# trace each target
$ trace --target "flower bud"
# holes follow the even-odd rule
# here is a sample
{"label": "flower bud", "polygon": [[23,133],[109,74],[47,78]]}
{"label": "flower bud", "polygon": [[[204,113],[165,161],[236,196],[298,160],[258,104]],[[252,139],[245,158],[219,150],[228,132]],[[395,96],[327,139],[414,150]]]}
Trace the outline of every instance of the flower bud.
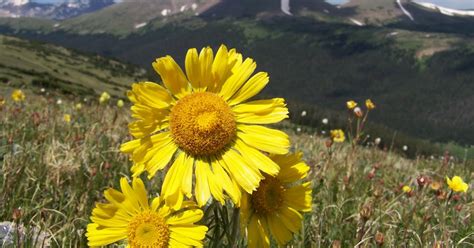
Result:
{"label": "flower bud", "polygon": [[369,204],[365,204],[359,212],[361,218],[365,221],[369,219],[372,216],[373,212],[373,207]]}
{"label": "flower bud", "polygon": [[378,246],[382,246],[384,243],[384,237],[383,233],[382,233],[378,231],[377,232],[375,236],[375,241]]}
{"label": "flower bud", "polygon": [[363,115],[363,113],[360,107],[355,107],[354,110],[354,114],[359,118],[361,118]]}

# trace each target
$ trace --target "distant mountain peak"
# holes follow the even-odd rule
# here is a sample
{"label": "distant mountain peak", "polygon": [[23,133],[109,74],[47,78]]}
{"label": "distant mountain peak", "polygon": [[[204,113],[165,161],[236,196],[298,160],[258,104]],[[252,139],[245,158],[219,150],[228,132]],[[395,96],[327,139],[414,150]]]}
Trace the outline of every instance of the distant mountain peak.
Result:
{"label": "distant mountain peak", "polygon": [[0,0],[0,17],[35,17],[51,19],[57,19],[59,20],[66,19],[101,9],[110,5],[114,4],[114,0],[69,0],[53,4],[49,3],[41,3],[33,2],[30,0]]}
{"label": "distant mountain peak", "polygon": [[13,6],[20,6],[25,5],[31,2],[29,1],[31,0],[1,0],[0,2],[0,6],[4,6],[8,5]]}

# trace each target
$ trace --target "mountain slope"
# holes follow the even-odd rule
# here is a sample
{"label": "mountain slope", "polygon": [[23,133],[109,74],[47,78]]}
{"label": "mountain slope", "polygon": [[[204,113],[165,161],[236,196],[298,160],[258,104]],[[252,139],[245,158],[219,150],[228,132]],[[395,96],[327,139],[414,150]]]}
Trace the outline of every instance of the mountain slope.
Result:
{"label": "mountain slope", "polygon": [[65,92],[76,94],[92,94],[107,91],[115,95],[122,96],[124,92],[132,82],[137,81],[143,77],[143,73],[133,67],[111,60],[98,56],[86,56],[60,47],[44,44],[40,44],[6,36],[0,36],[0,81],[18,86],[26,84],[41,87],[46,87],[59,89]]}
{"label": "mountain slope", "polygon": [[[308,18],[284,17],[258,21],[251,19],[226,19],[209,21],[203,18],[193,17],[174,21],[143,33],[130,35],[119,39],[109,35],[77,35],[58,32],[47,34],[23,34],[30,38],[53,42],[81,50],[114,57],[137,64],[151,71],[151,62],[157,57],[171,54],[182,64],[185,52],[190,47],[217,46],[223,43],[239,49],[246,55],[255,58],[261,70],[269,71],[273,86],[266,89],[265,94],[273,96],[283,96],[293,103],[315,104],[330,109],[341,110],[340,103],[352,98],[361,101],[372,97],[385,110],[374,114],[373,119],[395,129],[400,129],[408,134],[438,141],[455,140],[464,143],[474,143],[473,115],[470,109],[474,108],[474,100],[471,93],[474,89],[472,82],[474,76],[472,39],[456,38],[442,34],[432,34],[398,31],[376,27],[355,27],[350,25],[316,22]],[[425,50],[431,48],[439,48],[431,53],[425,52],[416,59],[415,54],[420,49]]]}

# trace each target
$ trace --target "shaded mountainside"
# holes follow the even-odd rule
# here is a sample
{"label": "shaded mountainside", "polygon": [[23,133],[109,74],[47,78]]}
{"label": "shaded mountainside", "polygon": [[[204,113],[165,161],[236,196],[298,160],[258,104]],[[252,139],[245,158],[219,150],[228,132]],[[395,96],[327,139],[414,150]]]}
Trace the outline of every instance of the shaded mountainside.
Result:
{"label": "shaded mountainside", "polygon": [[60,47],[32,42],[6,36],[0,36],[0,82],[12,86],[21,87],[25,85],[31,85],[46,88],[59,89],[65,93],[70,93],[75,95],[88,94],[96,94],[103,91],[107,91],[114,95],[123,96],[124,92],[129,86],[131,82],[136,81],[143,77],[143,72],[132,66],[98,56],[88,56]]}
{"label": "shaded mountainside", "polygon": [[[375,27],[355,27],[350,25],[316,22],[308,18],[274,18],[257,22],[252,19],[225,19],[209,21],[198,16],[164,24],[157,29],[150,29],[143,33],[130,35],[119,39],[111,35],[78,35],[55,32],[47,34],[38,34],[26,33],[21,35],[29,38],[50,42],[85,51],[113,57],[139,65],[152,72],[151,63],[155,58],[169,54],[183,65],[185,51],[190,47],[200,47],[208,45],[215,47],[223,43],[238,48],[244,55],[256,58],[259,70],[269,71],[272,81],[263,94],[286,97],[292,103],[315,104],[325,108],[341,111],[345,108],[342,103],[353,98],[361,102],[366,98],[373,98],[382,111],[374,113],[373,120],[415,136],[438,141],[454,140],[468,144],[474,143],[474,116],[471,110],[474,106],[474,86],[472,79],[474,75],[474,48],[467,42],[460,44],[451,44],[450,50],[441,51],[427,57],[415,58],[414,54],[418,45],[414,32],[408,34],[410,40],[399,43],[397,36],[390,36],[391,30]],[[442,34],[432,34],[431,38],[436,41],[442,39]],[[154,73],[150,73],[154,79],[158,80]]]}

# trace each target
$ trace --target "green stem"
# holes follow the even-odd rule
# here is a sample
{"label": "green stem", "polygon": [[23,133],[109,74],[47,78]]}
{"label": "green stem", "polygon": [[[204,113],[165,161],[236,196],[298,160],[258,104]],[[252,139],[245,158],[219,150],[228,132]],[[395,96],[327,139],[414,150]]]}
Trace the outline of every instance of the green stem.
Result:
{"label": "green stem", "polygon": [[238,247],[238,243],[239,229],[239,208],[234,208],[233,212],[232,221],[232,230],[230,242],[231,247]]}

